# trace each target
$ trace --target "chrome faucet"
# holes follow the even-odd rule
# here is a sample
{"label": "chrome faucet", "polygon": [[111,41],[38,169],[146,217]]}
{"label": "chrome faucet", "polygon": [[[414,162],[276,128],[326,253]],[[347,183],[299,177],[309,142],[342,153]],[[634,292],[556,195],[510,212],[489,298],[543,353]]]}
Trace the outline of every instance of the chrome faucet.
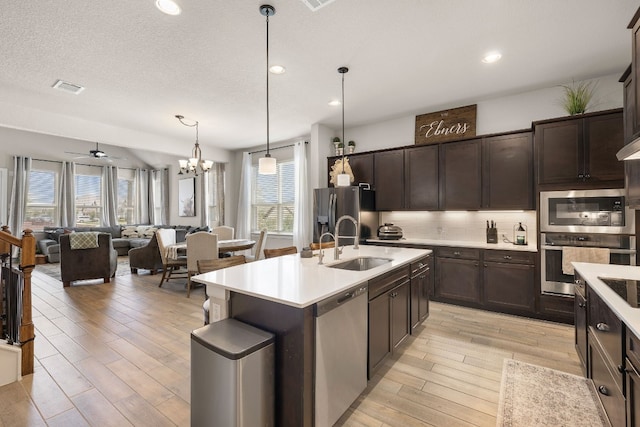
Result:
{"label": "chrome faucet", "polygon": [[332,233],[328,232],[324,232],[320,237],[319,242],[319,255],[318,253],[319,260],[318,264],[320,265],[323,264],[323,260],[324,254],[322,248],[322,240],[325,235],[331,236],[334,240],[334,242],[336,241],[335,237]]}
{"label": "chrome faucet", "polygon": [[[349,215],[342,215],[337,221],[335,227],[335,234],[334,238],[335,242],[334,255],[334,260],[339,260],[339,256],[342,252],[342,249],[339,248],[339,240],[341,237],[346,238],[354,238],[354,249],[359,249],[358,242],[359,244],[359,227],[358,223],[356,219]],[[355,227],[355,236],[340,236],[339,231],[341,222],[346,219],[352,221]]]}

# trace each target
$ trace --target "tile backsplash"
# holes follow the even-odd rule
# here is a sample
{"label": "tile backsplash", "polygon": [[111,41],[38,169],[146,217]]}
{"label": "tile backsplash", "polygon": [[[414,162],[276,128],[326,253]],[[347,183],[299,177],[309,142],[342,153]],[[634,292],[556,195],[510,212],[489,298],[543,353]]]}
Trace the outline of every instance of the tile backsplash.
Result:
{"label": "tile backsplash", "polygon": [[536,240],[536,211],[431,211],[399,212],[380,212],[380,223],[392,223],[401,227],[405,238],[413,238],[438,240],[486,242],[486,227],[487,221],[493,221],[497,224],[498,234],[498,242],[502,242],[504,234],[511,241],[514,236],[514,227],[520,222],[527,227],[529,241]]}

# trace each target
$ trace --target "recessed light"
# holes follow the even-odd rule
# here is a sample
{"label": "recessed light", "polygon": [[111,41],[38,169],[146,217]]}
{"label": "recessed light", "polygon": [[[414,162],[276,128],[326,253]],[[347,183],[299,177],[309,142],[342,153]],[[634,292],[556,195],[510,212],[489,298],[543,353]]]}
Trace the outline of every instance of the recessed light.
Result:
{"label": "recessed light", "polygon": [[272,65],[269,69],[269,71],[273,74],[282,74],[286,72],[286,68],[280,65]]}
{"label": "recessed light", "polygon": [[339,100],[333,100],[329,102],[328,105],[333,106],[339,106],[341,105],[341,101]]}
{"label": "recessed light", "polygon": [[172,0],[156,0],[155,4],[158,9],[162,12],[166,14],[175,16],[181,14],[181,8],[177,3]]}
{"label": "recessed light", "polygon": [[500,52],[494,51],[488,53],[483,57],[482,62],[485,63],[494,63],[501,59],[502,56]]}

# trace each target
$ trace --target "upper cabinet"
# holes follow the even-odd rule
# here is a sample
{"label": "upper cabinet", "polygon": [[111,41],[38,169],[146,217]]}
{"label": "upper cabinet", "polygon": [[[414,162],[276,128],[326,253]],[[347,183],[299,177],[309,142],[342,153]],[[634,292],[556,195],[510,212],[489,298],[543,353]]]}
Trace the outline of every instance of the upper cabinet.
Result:
{"label": "upper cabinet", "polygon": [[[631,134],[634,140],[640,133],[640,109],[636,107],[640,101],[640,9],[638,9],[628,27],[632,30],[632,61],[630,79],[631,79],[630,88],[630,94],[632,94],[632,98],[629,102],[634,106],[632,114],[633,120],[629,124],[632,129]],[[626,99],[625,101],[625,109],[627,106]]]}
{"label": "upper cabinet", "polygon": [[482,182],[482,208],[487,209],[534,209],[534,202],[533,191],[534,187],[533,170],[533,144],[531,131],[512,134],[488,137],[484,138],[482,144]]}
{"label": "upper cabinet", "polygon": [[[369,184],[373,189],[374,183],[374,168],[373,153],[360,153],[356,154],[345,155],[349,160],[349,164],[354,175],[354,180],[351,185],[357,186],[361,184]],[[328,157],[328,173],[330,173],[332,167],[335,163],[335,161],[341,159],[341,156]],[[330,175],[328,175],[328,187],[333,185],[329,183],[330,179]]]}
{"label": "upper cabinet", "polygon": [[389,150],[391,151],[378,152],[374,153],[374,179],[376,195],[376,210],[381,211],[402,210],[404,207],[404,192],[405,188],[404,175],[404,157],[403,150]]}
{"label": "upper cabinet", "polygon": [[616,153],[624,144],[622,110],[610,110],[610,111],[538,122],[534,123],[534,129],[538,171],[538,184],[574,184],[579,183],[587,186],[592,184],[597,186],[606,181],[622,181],[624,177],[624,168],[622,163],[617,160]]}
{"label": "upper cabinet", "polygon": [[442,144],[440,148],[440,172],[439,176],[440,192],[440,210],[476,210],[481,208],[482,197],[481,186],[482,181],[481,152],[481,139],[472,139],[464,141]]}
{"label": "upper cabinet", "polygon": [[430,145],[418,146],[404,149],[405,209],[410,210],[437,210],[439,199],[439,145]]}

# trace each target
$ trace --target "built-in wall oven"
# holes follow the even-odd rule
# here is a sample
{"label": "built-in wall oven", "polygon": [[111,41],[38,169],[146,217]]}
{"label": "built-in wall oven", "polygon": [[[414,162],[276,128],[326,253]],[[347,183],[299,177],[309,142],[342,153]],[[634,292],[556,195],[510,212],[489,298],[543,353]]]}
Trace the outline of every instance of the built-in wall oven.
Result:
{"label": "built-in wall oven", "polygon": [[571,260],[582,261],[581,257],[585,257],[587,262],[607,262],[611,264],[636,265],[636,245],[634,211],[625,206],[624,189],[602,189],[596,190],[553,191],[540,193],[541,293],[571,297],[574,293],[573,280],[570,264]]}

